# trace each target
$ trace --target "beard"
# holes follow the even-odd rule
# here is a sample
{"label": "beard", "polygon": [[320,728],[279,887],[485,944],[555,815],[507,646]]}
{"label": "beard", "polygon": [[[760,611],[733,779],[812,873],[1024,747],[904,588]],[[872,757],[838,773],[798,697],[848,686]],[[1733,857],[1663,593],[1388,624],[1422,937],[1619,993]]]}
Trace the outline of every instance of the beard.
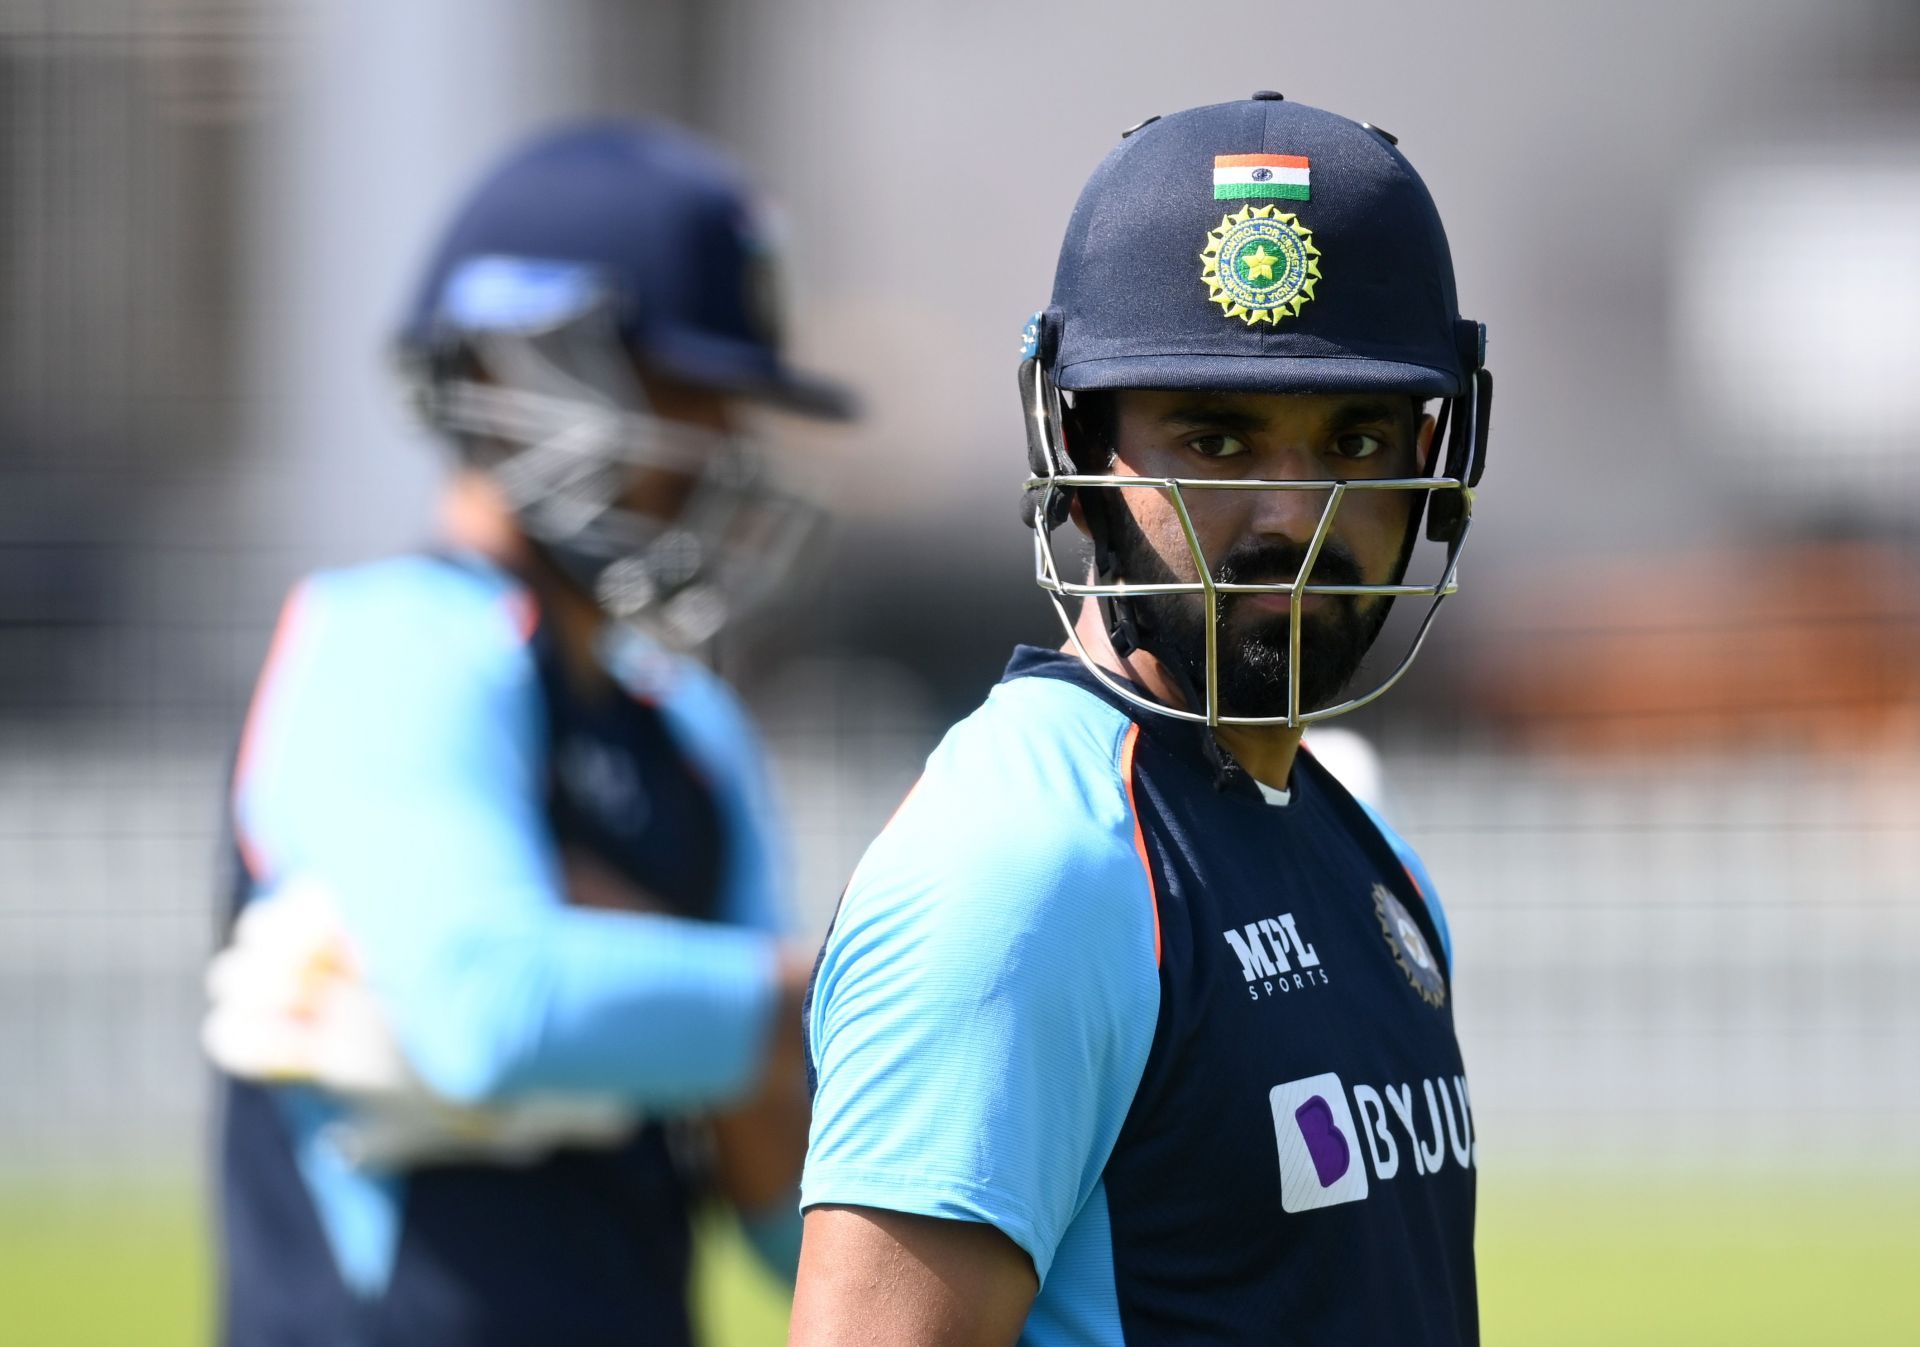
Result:
{"label": "beard", "polygon": [[[1290,615],[1261,613],[1244,602],[1248,595],[1220,595],[1217,604],[1220,714],[1272,718],[1288,714]],[[1323,596],[1322,611],[1301,616],[1300,711],[1307,712],[1332,707],[1352,680],[1386,620],[1392,602],[1389,596]],[[1197,595],[1144,595],[1130,598],[1140,645],[1184,674],[1203,710],[1207,682],[1204,596]],[[1222,583],[1289,583],[1305,561],[1306,547],[1271,539],[1237,548],[1218,565],[1216,579]],[[1195,577],[1174,574],[1144,536],[1130,511],[1117,504],[1109,512],[1112,551],[1121,577],[1138,584],[1191,582]],[[1330,538],[1315,561],[1311,581],[1326,584],[1367,584],[1350,552]]]}

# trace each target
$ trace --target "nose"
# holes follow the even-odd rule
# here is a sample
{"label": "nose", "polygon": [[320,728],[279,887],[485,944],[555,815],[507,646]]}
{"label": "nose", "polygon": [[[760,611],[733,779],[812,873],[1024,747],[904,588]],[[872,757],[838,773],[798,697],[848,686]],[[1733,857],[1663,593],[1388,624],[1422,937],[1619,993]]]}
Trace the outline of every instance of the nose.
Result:
{"label": "nose", "polygon": [[1303,483],[1288,489],[1250,489],[1252,503],[1249,515],[1249,531],[1256,537],[1285,540],[1303,549],[1310,544],[1333,495],[1330,487],[1303,485],[1328,481],[1324,466],[1316,456],[1300,450],[1271,456],[1263,466],[1263,480]]}

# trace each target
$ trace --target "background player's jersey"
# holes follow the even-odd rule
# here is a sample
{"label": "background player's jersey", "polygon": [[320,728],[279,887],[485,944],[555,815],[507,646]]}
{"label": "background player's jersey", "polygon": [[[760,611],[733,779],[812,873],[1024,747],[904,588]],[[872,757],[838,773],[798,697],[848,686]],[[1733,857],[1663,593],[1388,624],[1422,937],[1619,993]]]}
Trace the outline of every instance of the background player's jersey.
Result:
{"label": "background player's jersey", "polygon": [[1308,753],[1297,758],[1287,804],[1270,804],[1244,774],[1219,790],[1193,727],[1153,715],[1137,722],[1069,656],[1023,649],[985,705],[944,739],[911,797],[856,870],[822,955],[807,1024],[818,1089],[802,1204],[848,1204],[992,1223],[1029,1253],[1042,1283],[1022,1340],[1030,1344],[1357,1343],[1454,1344],[1478,1341],[1473,1270],[1474,1139],[1440,930],[1396,846]]}
{"label": "background player's jersey", "polygon": [[[395,1173],[354,1169],[333,1142],[355,1111],[312,1088],[225,1083],[221,1217],[224,1335],[235,1344],[583,1344],[686,1341],[689,1180],[661,1120],[738,1096],[756,1074],[769,1026],[781,872],[759,753],[732,695],[703,669],[632,637],[606,652],[622,688],[596,698],[571,688],[527,590],[478,559],[414,556],[312,577],[295,591],[263,676],[235,770],[236,906],[293,878],[321,882],[337,902],[355,955],[417,1073],[439,1096],[469,1104],[581,1091],[628,1101],[641,1121],[623,1146],[562,1150],[532,1164],[448,1164]],[[599,905],[647,908],[649,916],[569,905],[569,887]]]}

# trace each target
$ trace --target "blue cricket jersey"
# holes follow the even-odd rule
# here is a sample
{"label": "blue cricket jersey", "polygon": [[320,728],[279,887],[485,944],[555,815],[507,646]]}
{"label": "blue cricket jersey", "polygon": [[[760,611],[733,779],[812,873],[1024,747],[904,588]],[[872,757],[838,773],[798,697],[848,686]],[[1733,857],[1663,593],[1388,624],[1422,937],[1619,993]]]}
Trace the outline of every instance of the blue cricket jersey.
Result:
{"label": "blue cricket jersey", "polygon": [[[342,1346],[689,1343],[686,1294],[694,1181],[673,1136],[674,1118],[735,1100],[756,1077],[770,1027],[783,878],[762,761],[742,710],[713,675],[628,633],[605,652],[619,687],[600,697],[572,688],[527,589],[477,557],[412,556],[310,577],[291,598],[258,692],[235,770],[236,906],[294,876],[320,880],[334,896],[360,964],[418,1075],[441,1096],[480,1104],[530,1092],[588,1091],[625,1100],[647,1118],[618,1149],[566,1149],[528,1165],[447,1164],[394,1173],[354,1169],[329,1140],[348,1105],[316,1089],[224,1081],[221,1156],[222,1335],[226,1343]],[[647,895],[647,913],[570,906],[563,868],[584,858]]]}
{"label": "blue cricket jersey", "polygon": [[1444,925],[1418,862],[1305,751],[1297,758],[1285,804],[1273,803],[1241,772],[1218,784],[1194,726],[1132,709],[1061,653],[1022,649],[984,705],[945,736],[916,788],[856,869],[822,953],[807,1019],[817,1094],[802,1205],[846,1204],[993,1224],[1029,1254],[1041,1284],[1021,1341],[1036,1347],[1130,1344],[1465,1344],[1478,1342],[1473,1256],[1474,1138],[1465,1073],[1454,1032]]}

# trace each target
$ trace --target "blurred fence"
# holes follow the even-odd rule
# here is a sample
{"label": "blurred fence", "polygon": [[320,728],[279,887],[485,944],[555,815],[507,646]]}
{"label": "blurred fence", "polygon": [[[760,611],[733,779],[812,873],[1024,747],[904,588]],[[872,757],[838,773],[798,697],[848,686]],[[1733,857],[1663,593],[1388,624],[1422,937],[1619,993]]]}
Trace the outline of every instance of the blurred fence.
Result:
{"label": "blurred fence", "polygon": [[[1920,291],[1907,240],[1920,170],[1920,26],[1912,5],[1870,0],[1558,7],[1489,0],[1453,10],[1324,6],[1290,15],[1294,60],[1252,41],[1169,62],[1209,25],[1180,6],[1068,4],[1022,11],[1019,44],[1002,15],[882,0],[260,4],[255,0],[0,0],[0,1172],[186,1170],[204,1153],[205,1073],[194,1045],[201,967],[216,928],[224,763],[277,593],[300,567],[418,539],[431,470],[388,412],[376,354],[426,238],[469,170],[541,120],[593,110],[665,111],[725,136],[796,210],[795,336],[859,372],[874,414],[840,446],[854,472],[836,502],[871,555],[910,535],[867,598],[800,612],[824,657],[767,672],[754,691],[794,817],[805,919],[815,930],[952,711],[952,688],[922,688],[953,649],[999,642],[1022,600],[1008,339],[1038,299],[1075,184],[1122,127],[1149,113],[1270,85],[1391,124],[1429,175],[1450,222],[1464,299],[1492,324],[1503,393],[1475,566],[1496,577],[1562,567],[1537,623],[1592,627],[1591,557],[1650,555],[1604,644],[1572,639],[1501,695],[1551,719],[1606,685],[1613,715],[1707,725],[1740,694],[1756,718],[1805,699],[1809,679],[1913,717],[1920,636],[1909,599],[1835,614],[1831,555],[1794,611],[1798,644],[1753,644],[1754,624],[1781,618],[1787,581],[1742,568],[1693,607],[1666,605],[1640,645],[1618,635],[1676,589],[1672,547],[1854,534],[1914,555],[1912,380]],[[1834,716],[1762,749],[1699,735],[1647,757],[1593,733],[1530,737],[1448,724],[1482,682],[1454,657],[1507,639],[1449,616],[1384,740],[1390,812],[1431,863],[1458,935],[1458,1009],[1489,1164],[1920,1166],[1920,751],[1875,749],[1893,719]],[[1809,219],[1765,211],[1783,163],[1823,165]],[[1048,71],[1048,133],[1033,135],[1030,61],[1049,49],[1083,54]],[[1677,642],[1695,701],[1675,706]],[[1703,648],[1704,620],[1718,614],[1733,635]]]}
{"label": "blurred fence", "polygon": [[[1905,758],[1723,757],[1600,761],[1388,740],[1386,805],[1435,873],[1455,929],[1458,1010],[1488,1167],[1920,1169],[1920,905],[1920,767]],[[206,1077],[195,1046],[200,971],[216,925],[226,731],[210,725],[169,735],[9,736],[0,750],[0,1139],[0,1170],[181,1169],[200,1156]],[[910,785],[943,726],[910,675],[884,663],[819,661],[794,666],[764,684],[758,699],[793,820],[806,928],[820,930],[858,854]]]}
{"label": "blurred fence", "polygon": [[1920,1166],[1920,1084],[1907,1067],[1920,1058],[1920,767],[1912,762],[1763,757],[1603,763],[1466,752],[1395,755],[1389,766],[1394,811],[1440,884],[1454,926],[1461,1033],[1474,1084],[1477,1121],[1487,1152],[1567,1167],[1764,1165],[1793,1171]]}

